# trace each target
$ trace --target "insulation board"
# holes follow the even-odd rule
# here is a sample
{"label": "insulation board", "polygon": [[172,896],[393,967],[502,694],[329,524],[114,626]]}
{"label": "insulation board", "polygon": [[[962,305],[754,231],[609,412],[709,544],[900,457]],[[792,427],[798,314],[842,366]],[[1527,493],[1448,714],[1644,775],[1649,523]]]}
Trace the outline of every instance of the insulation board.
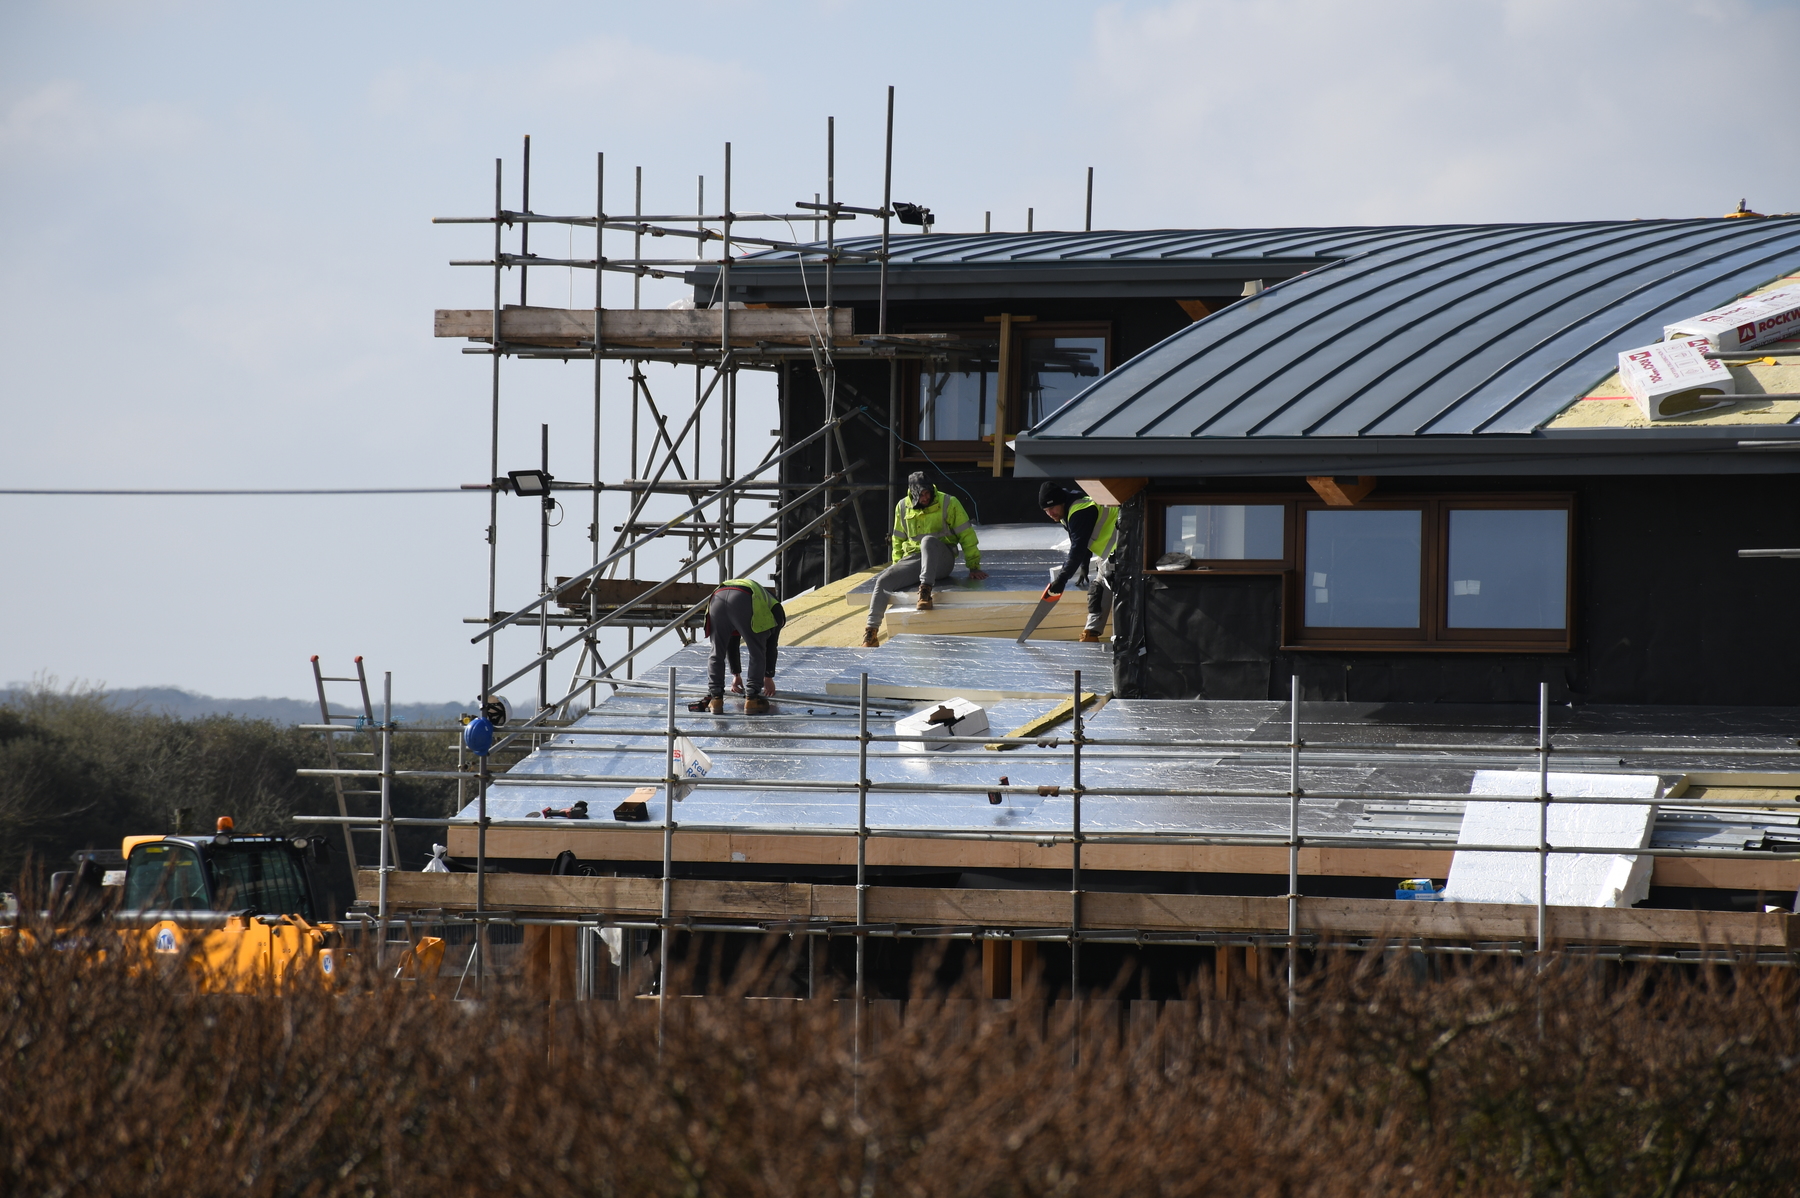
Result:
{"label": "insulation board", "polygon": [[[1547,818],[1548,843],[1554,847],[1642,848],[1650,845],[1663,784],[1657,775],[1550,773],[1548,791],[1554,797]],[[1651,857],[1628,853],[1554,853],[1549,856],[1546,881],[1547,903],[1558,906],[1629,907],[1647,897],[1652,863]],[[1536,903],[1541,865],[1536,854],[1464,851],[1455,852],[1444,901]],[[1464,815],[1457,844],[1537,846],[1539,839],[1540,806],[1536,803],[1469,803]],[[1536,771],[1478,770],[1470,786],[1471,795],[1537,796],[1539,779]],[[1582,798],[1647,799],[1643,804],[1595,804],[1569,800]]]}

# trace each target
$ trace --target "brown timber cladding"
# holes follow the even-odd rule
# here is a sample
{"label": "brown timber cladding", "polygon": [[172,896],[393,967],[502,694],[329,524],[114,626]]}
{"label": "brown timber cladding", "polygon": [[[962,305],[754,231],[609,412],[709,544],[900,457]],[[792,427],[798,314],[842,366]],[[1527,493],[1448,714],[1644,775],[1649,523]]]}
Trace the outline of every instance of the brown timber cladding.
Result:
{"label": "brown timber cladding", "polygon": [[[1778,913],[1551,907],[1548,934],[1552,942],[1647,946],[1691,946],[1794,951],[1800,938],[1795,916]],[[1299,900],[1300,931],[1329,938],[1382,936],[1470,941],[1530,941],[1536,936],[1535,909],[1529,905],[1421,902],[1304,897]],[[1071,898],[1066,892],[875,886],[866,891],[869,923],[930,927],[1051,928],[1068,923]],[[1285,898],[1083,892],[1084,929],[1274,935],[1288,930]],[[673,917],[767,921],[824,918],[846,923],[855,921],[854,886],[680,879],[672,882]],[[486,880],[490,910],[653,918],[661,912],[661,879],[492,874]],[[471,874],[390,873],[389,900],[399,908],[474,909],[476,875]],[[373,870],[357,871],[358,896],[373,900],[379,875]]]}

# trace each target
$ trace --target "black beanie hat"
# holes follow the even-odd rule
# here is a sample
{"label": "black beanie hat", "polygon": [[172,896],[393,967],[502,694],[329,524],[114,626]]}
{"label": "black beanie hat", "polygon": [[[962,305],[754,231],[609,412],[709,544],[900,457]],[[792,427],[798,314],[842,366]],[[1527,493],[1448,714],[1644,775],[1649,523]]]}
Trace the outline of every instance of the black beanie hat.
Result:
{"label": "black beanie hat", "polygon": [[1071,502],[1076,493],[1054,481],[1046,481],[1040,485],[1038,497],[1038,505],[1041,510],[1052,506]]}

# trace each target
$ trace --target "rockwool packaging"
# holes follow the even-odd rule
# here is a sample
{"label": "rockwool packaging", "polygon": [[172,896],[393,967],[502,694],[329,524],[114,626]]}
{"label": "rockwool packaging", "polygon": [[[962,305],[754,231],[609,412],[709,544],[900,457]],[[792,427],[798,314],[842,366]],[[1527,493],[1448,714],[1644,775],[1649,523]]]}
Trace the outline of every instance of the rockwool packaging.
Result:
{"label": "rockwool packaging", "polygon": [[1800,283],[1762,294],[1746,297],[1726,306],[1665,326],[1665,340],[1704,337],[1713,352],[1746,349],[1800,335]]}
{"label": "rockwool packaging", "polygon": [[1621,352],[1618,357],[1620,379],[1650,421],[1701,411],[1729,403],[1736,390],[1734,380],[1725,364],[1704,356],[1711,345],[1706,338],[1697,336]]}

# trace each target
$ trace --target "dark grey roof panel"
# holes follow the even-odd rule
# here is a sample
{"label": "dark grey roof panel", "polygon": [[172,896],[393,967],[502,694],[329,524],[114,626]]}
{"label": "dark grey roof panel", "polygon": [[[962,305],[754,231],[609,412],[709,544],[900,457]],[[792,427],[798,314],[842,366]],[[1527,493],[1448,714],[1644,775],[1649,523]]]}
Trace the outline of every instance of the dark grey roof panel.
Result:
{"label": "dark grey roof panel", "polygon": [[[1471,434],[1530,434],[1614,368],[1618,351],[1660,339],[1663,324],[1724,303],[1800,266],[1800,218],[1776,218],[1286,231],[1278,252],[1305,251],[1335,259],[1204,319],[1100,379],[1019,441],[1023,458],[1036,452],[1033,443],[1075,437],[1099,441],[1234,438],[1380,437]],[[1236,253],[1249,247],[1241,238],[1229,242]]]}

